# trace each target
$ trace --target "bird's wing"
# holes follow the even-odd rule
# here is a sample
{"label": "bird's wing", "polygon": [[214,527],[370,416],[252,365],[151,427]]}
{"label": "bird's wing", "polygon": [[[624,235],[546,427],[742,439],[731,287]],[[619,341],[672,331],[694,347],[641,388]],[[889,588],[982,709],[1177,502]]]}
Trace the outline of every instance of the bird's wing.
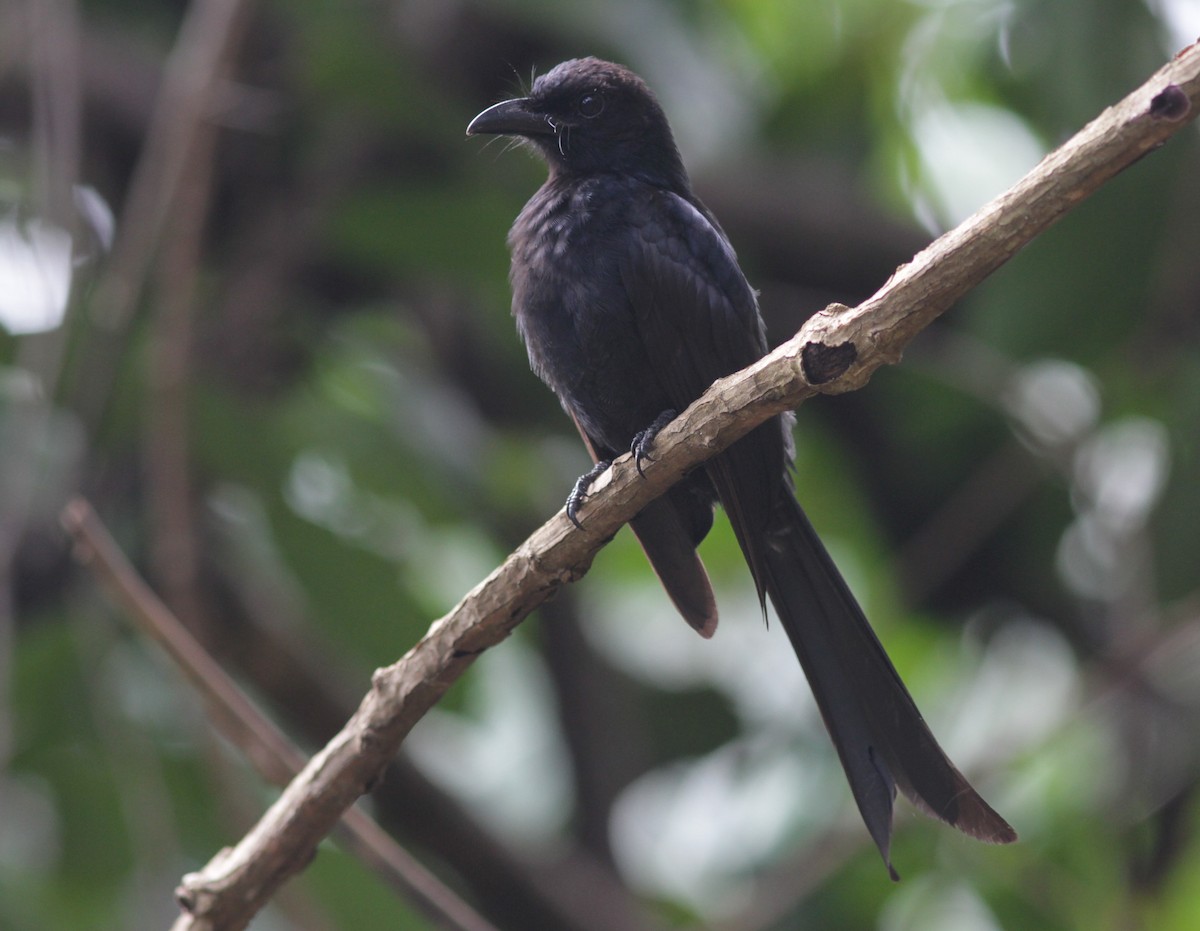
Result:
{"label": "bird's wing", "polygon": [[[634,231],[620,271],[639,332],[658,379],[680,412],[717,379],[756,361],[767,351],[766,339],[754,296],[722,231],[703,209],[681,196],[654,188],[626,216]],[[752,570],[761,598],[766,591],[761,541],[784,484],[787,459],[786,444],[778,418],[770,420],[709,462],[707,468]]]}
{"label": "bird's wing", "polygon": [[715,379],[750,364],[766,352],[766,340],[753,292],[744,278],[729,242],[707,214],[683,197],[651,187],[646,196],[633,204],[625,217],[633,230],[619,271],[642,339],[658,369],[655,374],[681,409],[700,395]]}

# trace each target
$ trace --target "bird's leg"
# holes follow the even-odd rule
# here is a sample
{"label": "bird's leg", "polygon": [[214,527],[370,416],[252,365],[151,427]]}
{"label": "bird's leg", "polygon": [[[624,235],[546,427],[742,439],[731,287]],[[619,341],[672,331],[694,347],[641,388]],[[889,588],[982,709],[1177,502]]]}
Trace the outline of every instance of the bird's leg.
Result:
{"label": "bird's leg", "polygon": [[565,507],[567,516],[578,529],[583,530],[582,526],[577,517],[578,509],[588,495],[592,482],[611,466],[611,460],[600,460],[589,471],[578,478],[567,498]]}
{"label": "bird's leg", "polygon": [[630,446],[630,450],[635,459],[635,465],[639,475],[643,475],[642,460],[654,461],[649,452],[658,433],[677,416],[677,411],[669,409],[659,414],[649,426],[635,434]]}

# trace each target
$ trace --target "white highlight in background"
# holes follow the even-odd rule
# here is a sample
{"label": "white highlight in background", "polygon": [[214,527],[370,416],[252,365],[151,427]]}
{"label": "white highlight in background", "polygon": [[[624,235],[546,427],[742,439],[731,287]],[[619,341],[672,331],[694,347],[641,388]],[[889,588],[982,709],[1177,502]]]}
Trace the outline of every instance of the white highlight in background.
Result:
{"label": "white highlight in background", "polygon": [[49,331],[58,327],[64,318],[72,280],[72,242],[70,234],[62,228],[38,219],[19,225],[15,216],[11,214],[0,221],[0,324],[14,336]]}

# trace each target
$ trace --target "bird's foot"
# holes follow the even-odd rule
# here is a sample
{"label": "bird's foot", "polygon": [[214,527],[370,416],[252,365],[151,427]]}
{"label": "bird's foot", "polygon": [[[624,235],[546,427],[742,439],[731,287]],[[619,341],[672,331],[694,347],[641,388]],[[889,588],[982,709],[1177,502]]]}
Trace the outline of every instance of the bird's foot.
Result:
{"label": "bird's foot", "polygon": [[567,516],[577,529],[583,529],[577,516],[578,510],[588,495],[592,484],[601,474],[611,466],[611,460],[603,460],[596,463],[589,471],[578,478],[567,498],[565,507]]}
{"label": "bird's foot", "polygon": [[643,460],[654,461],[649,452],[659,432],[678,415],[676,411],[668,409],[659,414],[649,426],[635,434],[630,446],[630,450],[635,460],[635,466],[639,474],[644,476],[642,465]]}

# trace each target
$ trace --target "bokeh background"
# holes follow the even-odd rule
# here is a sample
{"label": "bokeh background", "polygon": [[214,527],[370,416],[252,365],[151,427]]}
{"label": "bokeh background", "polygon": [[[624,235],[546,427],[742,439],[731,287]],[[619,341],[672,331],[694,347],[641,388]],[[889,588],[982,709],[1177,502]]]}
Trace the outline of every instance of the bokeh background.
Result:
{"label": "bokeh background", "polygon": [[[561,503],[587,459],[566,417],[528,370],[508,311],[506,229],[545,171],[526,151],[463,136],[469,117],[564,58],[593,53],[631,65],[659,92],[701,195],[730,232],[777,342],[829,301],[860,301],[935,234],[956,224],[1200,33],[1195,0],[358,0],[163,0],[7,0],[0,8],[0,929],[165,928],[177,879],[241,836],[273,796],[234,748],[215,735],[199,701],[73,559],[58,516],[71,495],[86,495],[153,586],[271,715],[310,751],[342,724],[378,666],[392,661]],[[501,929],[654,929],[1194,929],[1200,922],[1200,141],[1194,126],[1128,171],[1015,258],[857,393],[805,404],[797,424],[799,493],[946,748],[1023,837],[1009,849],[979,846],[898,805],[894,886],[862,828],[805,684],[778,625],[763,625],[744,566],[723,518],[703,549],[722,603],[722,629],[704,643],[677,618],[627,532],[600,554],[591,572],[478,662],[417,729],[369,803],[389,830]],[[256,929],[428,928],[366,869],[330,844],[254,923]]]}

